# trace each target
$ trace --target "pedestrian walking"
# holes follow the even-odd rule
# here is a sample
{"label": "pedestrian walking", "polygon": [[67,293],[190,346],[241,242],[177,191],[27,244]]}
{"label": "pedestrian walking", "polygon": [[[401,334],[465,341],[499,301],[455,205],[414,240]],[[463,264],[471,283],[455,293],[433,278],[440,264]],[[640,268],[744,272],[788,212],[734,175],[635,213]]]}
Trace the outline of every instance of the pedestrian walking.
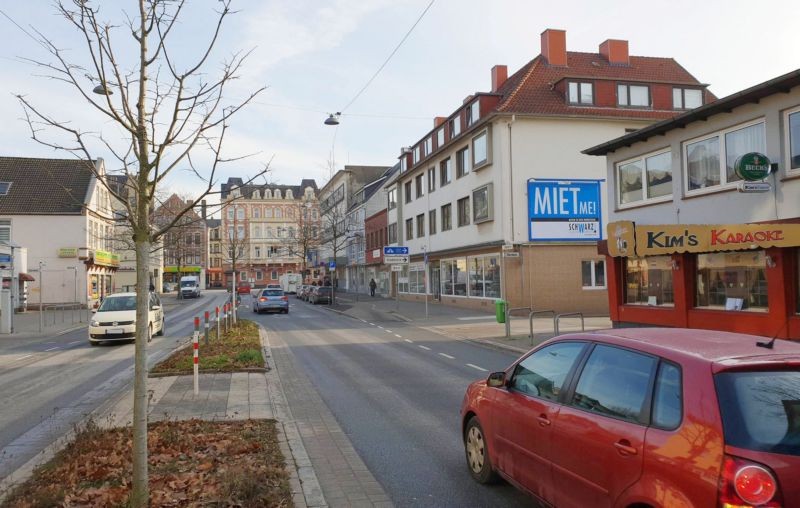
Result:
{"label": "pedestrian walking", "polygon": [[377,285],[376,280],[375,282],[374,278],[371,278],[369,284],[370,294],[372,298],[373,296],[374,298]]}

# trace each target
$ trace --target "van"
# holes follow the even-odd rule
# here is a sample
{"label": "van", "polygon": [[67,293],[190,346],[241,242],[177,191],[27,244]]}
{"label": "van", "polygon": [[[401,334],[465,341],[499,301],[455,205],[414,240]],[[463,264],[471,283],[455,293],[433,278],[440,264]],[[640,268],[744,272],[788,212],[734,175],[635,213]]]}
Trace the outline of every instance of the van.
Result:
{"label": "van", "polygon": [[200,297],[200,282],[199,277],[195,276],[183,276],[180,280],[180,290],[182,298],[195,297]]}

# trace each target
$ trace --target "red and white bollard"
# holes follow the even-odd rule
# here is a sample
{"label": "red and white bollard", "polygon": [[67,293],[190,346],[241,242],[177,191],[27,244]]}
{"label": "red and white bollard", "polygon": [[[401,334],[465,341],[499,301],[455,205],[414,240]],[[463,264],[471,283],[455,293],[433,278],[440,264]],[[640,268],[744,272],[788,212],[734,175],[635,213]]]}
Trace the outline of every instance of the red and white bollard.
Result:
{"label": "red and white bollard", "polygon": [[192,339],[193,347],[193,366],[194,388],[194,394],[199,395],[199,331],[200,321],[199,317],[194,317],[194,330]]}
{"label": "red and white bollard", "polygon": [[215,306],[215,317],[216,333],[216,337],[218,341],[220,337],[220,311],[219,306]]}

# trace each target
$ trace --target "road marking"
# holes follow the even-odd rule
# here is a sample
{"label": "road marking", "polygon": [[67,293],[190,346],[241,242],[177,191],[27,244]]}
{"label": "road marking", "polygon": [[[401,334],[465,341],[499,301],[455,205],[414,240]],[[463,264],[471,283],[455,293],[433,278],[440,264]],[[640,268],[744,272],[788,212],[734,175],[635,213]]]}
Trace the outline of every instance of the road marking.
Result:
{"label": "road marking", "polygon": [[76,344],[80,342],[83,342],[81,341],[74,341],[67,344],[70,345]]}
{"label": "road marking", "polygon": [[[408,339],[404,339],[405,341],[409,343],[413,343],[413,341]],[[398,334],[397,337],[400,337]]]}
{"label": "road marking", "polygon": [[17,360],[20,360],[33,356],[32,354],[28,354],[18,358]]}
{"label": "road marking", "polygon": [[469,363],[465,364],[470,367],[478,370],[484,372],[488,372],[488,370],[473,364]]}
{"label": "road marking", "polygon": [[417,347],[419,347],[425,350],[429,351],[432,349],[426,346],[420,345]]}
{"label": "road marking", "polygon": [[387,329],[385,329],[386,332],[391,334],[392,332],[391,330]]}
{"label": "road marking", "polygon": [[57,347],[54,347],[44,350],[45,352],[54,350],[59,349],[59,346],[55,346]]}
{"label": "road marking", "polygon": [[384,329],[381,325],[377,325],[378,328],[383,329]]}
{"label": "road marking", "polygon": [[398,334],[393,334],[398,338],[402,338],[402,336]]}
{"label": "road marking", "polygon": [[370,325],[375,326],[377,326],[373,323],[369,322]]}
{"label": "road marking", "polygon": [[442,353],[440,351],[439,355],[445,357],[449,359],[454,359],[456,358],[452,356],[444,353]]}

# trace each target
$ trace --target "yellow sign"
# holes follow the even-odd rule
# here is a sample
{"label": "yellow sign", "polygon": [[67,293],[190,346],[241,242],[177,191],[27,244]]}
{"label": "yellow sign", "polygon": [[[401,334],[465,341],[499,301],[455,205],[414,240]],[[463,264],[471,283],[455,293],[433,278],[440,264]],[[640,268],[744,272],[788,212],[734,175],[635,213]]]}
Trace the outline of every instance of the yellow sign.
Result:
{"label": "yellow sign", "polygon": [[100,265],[114,267],[118,267],[120,263],[118,254],[111,253],[106,251],[98,250],[94,250],[94,265]]}
{"label": "yellow sign", "polygon": [[[180,273],[200,273],[202,270],[202,266],[180,266]],[[165,274],[166,273],[178,273],[178,266],[165,266],[163,270]]]}
{"label": "yellow sign", "polygon": [[78,248],[59,248],[58,251],[58,257],[61,258],[73,258],[77,257],[78,252]]}
{"label": "yellow sign", "polygon": [[608,224],[608,251],[613,256],[646,256],[688,252],[713,252],[800,246],[800,224],[746,224],[724,225],[636,225],[628,220]]}

